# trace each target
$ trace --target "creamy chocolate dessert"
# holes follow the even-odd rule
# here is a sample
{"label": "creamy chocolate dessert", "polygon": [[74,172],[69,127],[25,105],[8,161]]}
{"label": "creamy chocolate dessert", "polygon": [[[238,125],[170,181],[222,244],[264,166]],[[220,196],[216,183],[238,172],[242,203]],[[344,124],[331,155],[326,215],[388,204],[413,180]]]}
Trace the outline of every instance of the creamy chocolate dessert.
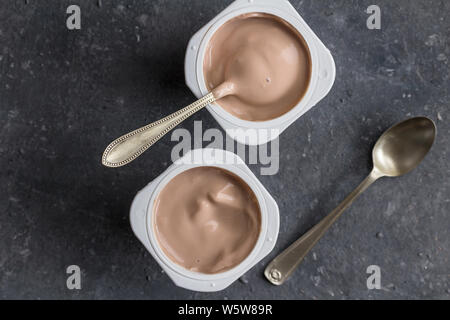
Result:
{"label": "creamy chocolate dessert", "polygon": [[183,172],[175,177],[161,190],[155,202],[153,225],[158,242],[166,256],[179,265],[189,270],[207,274],[212,274],[224,272],[240,264],[252,251],[260,234],[261,224],[261,215],[259,205],[255,195],[248,185],[240,178],[228,171],[215,167],[197,167]]}
{"label": "creamy chocolate dessert", "polygon": [[[277,118],[288,112],[303,98],[308,88],[311,75],[311,62],[310,53],[305,41],[298,31],[288,23],[282,19],[273,15],[262,13],[251,13],[242,15],[232,19],[219,28],[212,37],[207,47],[203,64],[204,75],[207,88],[213,92],[216,97],[221,99],[215,102],[235,116],[242,119],[252,121],[265,121]],[[229,96],[220,97],[223,91],[232,92]]]}

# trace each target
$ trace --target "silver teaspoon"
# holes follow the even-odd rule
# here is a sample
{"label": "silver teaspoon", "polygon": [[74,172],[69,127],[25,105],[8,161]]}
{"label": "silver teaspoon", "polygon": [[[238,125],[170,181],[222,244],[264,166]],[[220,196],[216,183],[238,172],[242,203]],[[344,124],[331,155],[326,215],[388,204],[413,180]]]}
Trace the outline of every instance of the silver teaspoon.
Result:
{"label": "silver teaspoon", "polygon": [[235,87],[234,83],[228,82],[224,82],[209,93],[195,102],[184,108],[164,118],[133,131],[118,138],[108,145],[102,156],[102,165],[109,167],[121,167],[133,161],[159,140],[172,129],[185,120],[208,105],[224,97],[235,93]]}
{"label": "silver teaspoon", "polygon": [[416,168],[429,151],[435,139],[436,133],[436,127],[432,120],[425,117],[417,117],[402,122],[395,125],[386,131],[379,139],[374,147],[372,155],[374,167],[372,171],[366,179],[351,193],[344,199],[342,203],[327,216],[317,224],[274,259],[267,267],[264,273],[266,278],[274,285],[280,285],[284,283],[307,254],[331,226],[352,203],[363,192],[373,183],[378,179],[382,177],[395,177],[403,175]]}

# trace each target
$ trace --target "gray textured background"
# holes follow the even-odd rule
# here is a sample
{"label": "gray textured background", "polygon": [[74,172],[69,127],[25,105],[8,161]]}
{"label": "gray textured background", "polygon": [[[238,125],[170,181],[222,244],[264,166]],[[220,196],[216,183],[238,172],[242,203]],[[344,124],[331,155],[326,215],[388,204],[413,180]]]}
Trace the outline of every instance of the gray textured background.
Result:
{"label": "gray textured background", "polygon": [[[382,31],[371,31],[366,28],[366,8],[374,1],[291,1],[307,22],[333,53],[337,68],[336,82],[329,96],[287,130],[280,139],[281,157],[279,175],[260,177],[279,204],[281,216],[281,232],[275,251],[225,291],[212,294],[194,293],[175,287],[133,235],[128,222],[128,209],[134,194],[170,165],[170,152],[175,143],[167,136],[142,157],[127,167],[111,170],[100,166],[100,157],[107,144],[119,135],[170,113],[194,100],[184,81],[183,68],[185,49],[190,36],[231,2],[218,0],[172,1],[56,1],[19,0],[0,2],[0,298],[53,299],[211,298],[226,299],[347,299],[450,298],[449,236],[450,182],[449,139],[450,61],[450,1],[375,1],[382,8]],[[354,204],[314,249],[287,284],[274,288],[261,275],[269,260],[331,210],[364,178],[371,168],[371,149],[378,136],[393,123],[415,115],[425,115],[435,120],[438,128],[437,141],[423,165],[405,177],[380,180]],[[80,4],[82,11],[82,31],[68,31],[65,26],[66,11],[68,4]],[[65,268],[73,263],[82,267],[82,291],[67,291]],[[382,272],[382,290],[367,290],[365,270],[371,264],[380,265]],[[204,110],[192,118],[203,121],[204,129],[219,126]],[[192,131],[192,120],[181,125]]]}

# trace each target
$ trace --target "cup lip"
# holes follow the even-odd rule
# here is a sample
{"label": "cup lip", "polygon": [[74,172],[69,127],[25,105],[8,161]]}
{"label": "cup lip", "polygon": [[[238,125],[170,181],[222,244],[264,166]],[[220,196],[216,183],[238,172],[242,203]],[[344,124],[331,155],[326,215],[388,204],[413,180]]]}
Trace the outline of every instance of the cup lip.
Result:
{"label": "cup lip", "polygon": [[309,103],[314,93],[318,80],[319,60],[314,37],[307,26],[305,26],[301,19],[290,13],[280,8],[267,5],[253,5],[232,10],[222,15],[210,26],[201,40],[195,61],[195,65],[197,84],[202,95],[206,95],[209,92],[206,86],[203,69],[203,65],[206,48],[215,32],[223,25],[230,20],[241,15],[251,13],[262,13],[274,15],[288,23],[295,29],[296,29],[303,38],[306,44],[310,54],[311,64],[311,72],[309,85],[304,95],[300,101],[286,113],[276,118],[265,121],[250,121],[241,119],[233,115],[217,104],[213,103],[207,107],[210,112],[238,127],[256,129],[264,129],[272,127],[278,127],[280,124],[285,123],[297,118],[303,111],[309,107]]}
{"label": "cup lip", "polygon": [[[216,281],[230,279],[243,274],[259,256],[265,240],[267,232],[269,218],[264,195],[255,181],[256,178],[251,176],[243,169],[236,165],[224,164],[179,164],[163,173],[154,187],[147,206],[145,216],[145,225],[146,235],[153,250],[161,263],[172,271],[180,276],[194,280],[207,281]],[[191,271],[172,261],[163,251],[155,234],[153,221],[154,217],[154,203],[161,190],[176,176],[185,171],[197,167],[216,167],[233,173],[244,181],[256,196],[260,208],[261,220],[261,227],[257,242],[250,253],[246,258],[233,268],[221,273],[211,274],[207,274]]]}

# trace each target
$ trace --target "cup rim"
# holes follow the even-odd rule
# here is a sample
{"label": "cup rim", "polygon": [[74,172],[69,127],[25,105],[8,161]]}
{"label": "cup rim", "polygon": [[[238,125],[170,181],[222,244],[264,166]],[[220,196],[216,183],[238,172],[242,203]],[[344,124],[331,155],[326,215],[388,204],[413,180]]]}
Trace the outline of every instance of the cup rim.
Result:
{"label": "cup rim", "polygon": [[[180,275],[194,280],[215,281],[231,278],[235,276],[243,274],[258,256],[263,246],[267,232],[268,222],[268,214],[265,199],[254,178],[249,175],[245,170],[236,165],[224,164],[180,164],[171,169],[167,170],[161,177],[155,186],[151,195],[146,209],[145,220],[145,224],[146,234],[150,244],[155,253],[162,263],[172,271]],[[224,272],[213,274],[208,274],[191,271],[172,261],[163,251],[156,236],[154,229],[154,204],[157,197],[163,188],[176,176],[183,172],[196,167],[216,167],[233,173],[245,182],[255,195],[260,208],[261,222],[261,226],[258,238],[252,250],[246,258],[234,267]]]}
{"label": "cup rim", "polygon": [[254,5],[233,10],[220,17],[210,26],[201,40],[195,61],[195,65],[197,84],[202,95],[206,95],[209,91],[206,86],[203,68],[203,64],[207,46],[217,30],[227,22],[234,18],[244,14],[253,13],[262,13],[274,15],[288,23],[303,37],[309,51],[311,63],[311,71],[309,85],[304,95],[300,101],[287,112],[276,118],[265,121],[250,121],[241,119],[233,115],[217,104],[213,103],[207,107],[210,112],[238,127],[245,128],[260,129],[264,129],[272,127],[277,127],[281,124],[297,118],[309,105],[309,102],[312,97],[318,82],[318,67],[319,60],[314,37],[307,26],[305,26],[301,20],[293,15],[279,8],[266,5]]}

